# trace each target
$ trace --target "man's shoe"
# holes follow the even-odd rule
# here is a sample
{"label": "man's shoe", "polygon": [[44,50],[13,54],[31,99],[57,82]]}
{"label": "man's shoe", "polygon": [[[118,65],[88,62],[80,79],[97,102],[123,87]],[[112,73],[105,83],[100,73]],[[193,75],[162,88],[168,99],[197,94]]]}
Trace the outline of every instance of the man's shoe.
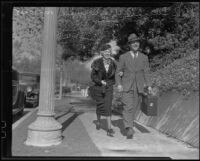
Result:
{"label": "man's shoe", "polygon": [[133,135],[127,135],[127,139],[132,139],[133,137]]}
{"label": "man's shoe", "polygon": [[134,132],[132,128],[128,128],[127,131],[127,139],[132,139],[133,137]]}

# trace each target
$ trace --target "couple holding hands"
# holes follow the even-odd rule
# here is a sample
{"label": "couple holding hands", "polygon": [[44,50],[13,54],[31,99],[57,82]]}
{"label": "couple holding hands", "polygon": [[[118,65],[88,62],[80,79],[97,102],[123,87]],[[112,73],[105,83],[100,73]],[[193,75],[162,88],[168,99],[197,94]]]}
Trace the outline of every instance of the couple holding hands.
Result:
{"label": "couple holding hands", "polygon": [[140,94],[144,93],[144,88],[147,87],[150,92],[152,90],[149,83],[149,64],[147,56],[140,52],[140,40],[133,32],[128,38],[128,43],[131,50],[121,55],[119,59],[119,63],[117,65],[115,61],[111,56],[111,47],[109,44],[105,44],[100,50],[102,57],[97,59],[92,63],[91,67],[92,69],[91,74],[91,78],[94,83],[92,97],[96,102],[97,107],[96,109],[97,119],[96,128],[98,131],[101,127],[101,116],[105,116],[107,121],[107,136],[113,137],[115,132],[112,128],[111,119],[111,114],[112,110],[111,110],[113,95],[113,85],[117,85],[118,91],[122,93],[123,111],[122,115],[123,117],[123,121],[126,132],[127,139],[132,139],[134,132],[133,128],[134,116],[136,110],[139,103],[139,98]]}

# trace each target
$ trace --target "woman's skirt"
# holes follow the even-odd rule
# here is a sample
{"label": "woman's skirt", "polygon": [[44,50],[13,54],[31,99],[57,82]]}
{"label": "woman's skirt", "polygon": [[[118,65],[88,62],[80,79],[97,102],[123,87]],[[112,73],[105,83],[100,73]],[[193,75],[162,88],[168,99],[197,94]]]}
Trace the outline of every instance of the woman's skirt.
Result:
{"label": "woman's skirt", "polygon": [[97,106],[96,111],[97,115],[107,116],[111,116],[111,110],[113,95],[113,86],[108,86],[110,87],[101,88],[101,90],[98,90],[100,88],[96,88],[97,90],[95,90],[94,95],[94,96],[96,103]]}

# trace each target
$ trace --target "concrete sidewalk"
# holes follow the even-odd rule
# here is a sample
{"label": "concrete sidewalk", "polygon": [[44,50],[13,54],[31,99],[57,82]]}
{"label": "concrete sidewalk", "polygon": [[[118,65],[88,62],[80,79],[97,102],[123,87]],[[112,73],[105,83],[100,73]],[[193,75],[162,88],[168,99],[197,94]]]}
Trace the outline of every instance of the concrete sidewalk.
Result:
{"label": "concrete sidewalk", "polygon": [[112,123],[116,132],[114,137],[108,137],[106,134],[106,121],[103,117],[101,121],[102,129],[96,131],[95,124],[96,119],[95,108],[95,104],[89,98],[79,97],[71,97],[68,99],[56,100],[56,106],[55,110],[56,114],[55,118],[62,124],[63,128],[63,140],[61,144],[56,146],[46,147],[40,147],[26,146],[24,143],[26,139],[27,135],[27,128],[29,124],[33,122],[36,118],[36,111],[33,113],[18,126],[13,130],[12,148],[12,152],[13,156],[56,156],[67,157],[74,156],[117,157],[169,157],[173,159],[199,159],[199,150],[188,146],[188,145],[178,141],[176,139],[170,138],[163,134],[149,127],[140,124],[135,121],[135,134],[133,140],[127,140],[124,135],[122,119],[119,115],[114,115],[112,118]]}
{"label": "concrete sidewalk", "polygon": [[24,143],[27,137],[27,133],[28,131],[27,127],[36,119],[37,114],[37,110],[36,110],[27,118],[20,123],[12,132],[12,156],[27,156],[31,157],[40,156],[61,156],[65,157],[70,156],[100,156],[100,152],[90,138],[87,133],[81,121],[78,119],[79,113],[70,112],[73,106],[69,103],[75,101],[75,99],[65,99],[61,100],[56,100],[55,105],[56,103],[55,112],[56,113],[55,118],[62,124],[63,128],[63,134],[62,132],[63,138],[62,143],[56,146],[46,147],[40,147],[26,146]]}

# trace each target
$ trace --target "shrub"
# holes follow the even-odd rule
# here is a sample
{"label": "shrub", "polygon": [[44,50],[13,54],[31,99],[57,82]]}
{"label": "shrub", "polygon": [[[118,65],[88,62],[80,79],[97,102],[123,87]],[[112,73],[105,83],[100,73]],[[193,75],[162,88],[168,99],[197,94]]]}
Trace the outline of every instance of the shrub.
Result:
{"label": "shrub", "polygon": [[193,91],[198,91],[199,89],[199,50],[196,50],[189,55],[180,59],[174,61],[174,62],[162,69],[160,69],[152,73],[151,74],[151,80],[153,84],[154,85],[158,87],[163,92],[165,92],[174,89],[181,92],[182,93],[187,94]]}

